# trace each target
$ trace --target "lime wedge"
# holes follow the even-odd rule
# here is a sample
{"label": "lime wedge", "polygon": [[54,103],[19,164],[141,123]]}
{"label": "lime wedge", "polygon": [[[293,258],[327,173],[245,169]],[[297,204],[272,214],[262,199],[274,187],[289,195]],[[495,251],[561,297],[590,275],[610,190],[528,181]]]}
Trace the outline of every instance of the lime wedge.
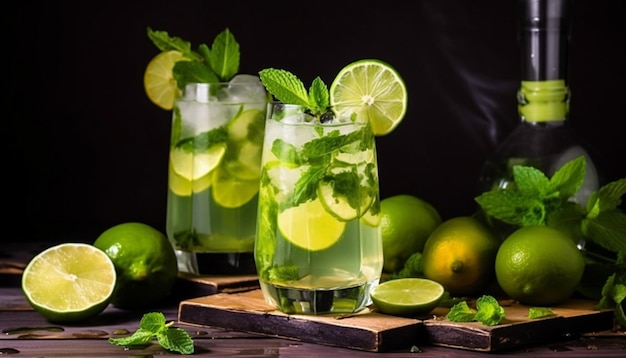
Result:
{"label": "lime wedge", "polygon": [[147,95],[151,102],[166,110],[172,110],[175,99],[182,94],[177,85],[173,75],[173,68],[176,62],[181,61],[190,61],[178,51],[173,50],[159,53],[149,62],[144,74],[144,88]]}
{"label": "lime wedge", "polygon": [[408,96],[405,83],[397,71],[391,66],[383,61],[372,59],[365,59],[351,63],[342,69],[332,83],[330,89],[330,101],[331,105],[338,116],[349,117],[354,113],[360,118],[368,119],[375,135],[380,136],[390,133],[402,120],[407,112]]}
{"label": "lime wedge", "polygon": [[245,180],[259,180],[261,171],[261,159],[265,118],[265,114],[262,110],[252,109],[243,112],[238,116],[229,122],[227,127],[228,139],[228,149],[224,164],[225,169],[234,177]]}
{"label": "lime wedge", "polygon": [[116,283],[116,271],[112,261],[105,252],[91,245],[78,243],[64,243],[47,249],[35,256],[27,265],[22,275],[22,289],[30,305],[51,322],[75,322],[84,321],[94,317],[103,311],[110,302]]}
{"label": "lime wedge", "polygon": [[234,177],[220,167],[216,169],[213,175],[213,198],[218,205],[227,208],[237,208],[247,203],[255,197],[259,190],[259,180],[241,180]]}
{"label": "lime wedge", "polygon": [[437,306],[443,297],[444,293],[444,289],[442,285],[434,281],[420,278],[405,278],[387,281],[380,284],[373,289],[370,294],[371,298],[378,310],[382,313],[399,316],[412,317],[429,313]]}
{"label": "lime wedge", "polygon": [[336,243],[341,237],[345,228],[345,223],[336,219],[325,210],[319,200],[317,199],[285,210],[278,215],[278,227],[283,237],[295,245],[304,249],[311,251],[317,251],[326,249]]}

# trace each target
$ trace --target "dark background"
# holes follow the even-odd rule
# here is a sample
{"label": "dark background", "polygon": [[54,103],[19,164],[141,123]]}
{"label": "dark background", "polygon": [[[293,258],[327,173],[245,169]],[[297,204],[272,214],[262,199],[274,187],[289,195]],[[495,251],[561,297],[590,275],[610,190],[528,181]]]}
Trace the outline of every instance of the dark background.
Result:
{"label": "dark background", "polygon": [[[298,75],[308,86],[318,74],[328,85],[343,66],[360,58],[377,58],[391,63],[405,78],[409,93],[409,110],[402,124],[390,135],[378,138],[381,197],[407,193],[429,200],[445,218],[473,213],[480,165],[517,122],[516,97],[519,75],[515,0],[505,0],[265,1],[196,1],[20,1],[3,10],[5,73],[5,122],[9,123],[2,136],[9,141],[8,161],[3,170],[6,186],[5,229],[20,236],[5,236],[10,240],[93,240],[105,229],[121,222],[140,221],[165,231],[167,165],[171,114],[148,101],[143,88],[143,73],[150,59],[160,52],[145,35],[147,26],[190,41],[195,49],[200,43],[210,44],[216,34],[228,26],[241,46],[241,73],[255,73],[266,67],[284,68]],[[625,1],[619,0],[574,1],[572,40],[570,54],[571,126],[598,157],[608,180],[626,177],[624,92],[626,56]]]}

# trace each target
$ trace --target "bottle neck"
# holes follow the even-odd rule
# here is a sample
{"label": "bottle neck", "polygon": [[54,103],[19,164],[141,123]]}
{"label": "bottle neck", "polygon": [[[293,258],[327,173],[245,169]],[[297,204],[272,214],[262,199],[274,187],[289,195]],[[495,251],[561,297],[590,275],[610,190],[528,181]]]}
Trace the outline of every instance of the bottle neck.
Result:
{"label": "bottle neck", "polygon": [[567,86],[568,51],[570,26],[569,7],[569,0],[520,0],[520,34],[521,56],[521,86],[518,92],[518,111],[523,120],[533,122],[565,121],[569,108],[569,90]]}

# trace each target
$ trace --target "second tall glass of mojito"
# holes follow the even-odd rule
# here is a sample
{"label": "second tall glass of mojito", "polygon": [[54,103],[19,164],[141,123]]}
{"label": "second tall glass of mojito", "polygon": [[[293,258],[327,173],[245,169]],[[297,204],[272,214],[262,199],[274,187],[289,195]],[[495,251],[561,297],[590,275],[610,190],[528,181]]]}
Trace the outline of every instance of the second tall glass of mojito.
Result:
{"label": "second tall glass of mojito", "polygon": [[356,312],[370,304],[369,291],[379,283],[383,263],[382,246],[379,226],[380,216],[378,173],[374,135],[367,121],[360,121],[347,118],[319,119],[308,114],[303,107],[275,102],[268,106],[263,153],[255,257],[261,288],[267,303],[284,313],[318,314]]}
{"label": "second tall glass of mojito", "polygon": [[256,76],[240,75],[228,83],[197,83],[187,85],[181,98],[176,101],[173,111],[172,129],[169,159],[167,214],[166,232],[177,252],[180,270],[197,274],[252,274],[256,272],[253,256],[255,236],[258,191],[261,168],[261,154],[267,102],[267,93]]}

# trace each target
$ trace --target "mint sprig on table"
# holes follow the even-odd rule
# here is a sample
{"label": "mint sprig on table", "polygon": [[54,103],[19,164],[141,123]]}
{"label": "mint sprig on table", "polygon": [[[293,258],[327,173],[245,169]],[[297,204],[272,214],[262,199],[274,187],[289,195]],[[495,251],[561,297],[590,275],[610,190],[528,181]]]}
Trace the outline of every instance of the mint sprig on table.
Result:
{"label": "mint sprig on table", "polygon": [[452,306],[446,317],[449,320],[453,322],[471,322],[476,321],[488,326],[492,326],[500,324],[505,318],[505,311],[503,307],[499,305],[497,299],[489,295],[483,295],[476,300],[476,309],[470,308],[466,301],[462,301]]}
{"label": "mint sprig on table", "polygon": [[286,104],[291,104],[300,105],[306,108],[313,115],[319,118],[330,108],[330,99],[328,87],[319,76],[314,79],[308,91],[303,83],[297,76],[286,70],[271,68],[260,70],[259,75],[261,81],[269,93],[273,95],[276,99]]}
{"label": "mint sprig on table", "polygon": [[570,201],[571,197],[577,193],[582,185],[585,174],[585,157],[581,156],[566,163],[549,178],[541,171],[533,167],[519,165],[513,167],[514,187],[510,189],[497,189],[485,192],[475,199],[487,215],[516,226],[543,225],[550,226],[568,232],[574,237],[583,237],[612,252],[626,251],[626,214],[619,209],[621,198],[626,192],[626,177],[609,183],[599,189],[590,196],[587,203],[583,205]]}
{"label": "mint sprig on table", "polygon": [[213,40],[211,47],[203,43],[198,46],[196,50],[193,50],[190,42],[174,36],[170,36],[167,31],[154,31],[149,27],[146,33],[155,46],[164,52],[173,50],[181,52],[190,61],[178,61],[173,68],[173,74],[179,88],[182,89],[189,83],[209,83],[224,82],[228,81],[238,73],[240,64],[240,54],[239,45],[228,28],[219,33]]}
{"label": "mint sprig on table", "polygon": [[165,317],[162,313],[156,312],[152,312],[144,315],[140,322],[140,327],[131,335],[127,337],[115,338],[110,338],[108,341],[112,344],[120,346],[134,346],[150,344],[155,339],[165,349],[183,354],[192,354],[194,351],[194,344],[192,339],[186,331],[179,328],[171,327],[173,322],[166,323]]}

